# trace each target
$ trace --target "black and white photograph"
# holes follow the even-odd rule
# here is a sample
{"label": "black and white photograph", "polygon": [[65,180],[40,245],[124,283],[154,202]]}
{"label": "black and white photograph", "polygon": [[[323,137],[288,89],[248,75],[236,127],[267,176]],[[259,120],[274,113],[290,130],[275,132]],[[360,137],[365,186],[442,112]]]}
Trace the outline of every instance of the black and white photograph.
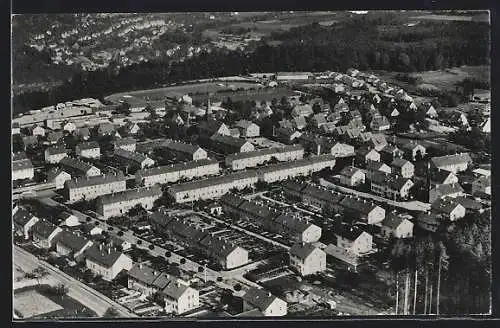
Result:
{"label": "black and white photograph", "polygon": [[390,316],[432,318],[492,315],[491,172],[491,19],[489,10],[379,10],[293,11],[237,11],[11,14],[11,107],[12,321],[81,320],[162,320],[335,319]]}

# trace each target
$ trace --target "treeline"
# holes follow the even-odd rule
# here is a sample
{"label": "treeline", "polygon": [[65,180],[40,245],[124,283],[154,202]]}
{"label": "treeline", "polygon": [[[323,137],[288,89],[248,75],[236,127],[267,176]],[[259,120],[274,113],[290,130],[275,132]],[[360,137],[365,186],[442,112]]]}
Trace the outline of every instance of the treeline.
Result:
{"label": "treeline", "polygon": [[380,40],[380,32],[370,20],[355,19],[340,27],[324,27],[316,24],[295,28],[274,36],[284,42],[275,47],[267,46],[267,40],[258,43],[254,51],[249,54],[239,50],[234,51],[215,49],[210,52],[205,51],[183,61],[172,62],[166,58],[133,65],[116,70],[111,65],[108,69],[91,72],[77,72],[61,86],[44,92],[33,92],[21,94],[14,97],[14,111],[19,112],[52,104],[56,102],[85,97],[99,97],[116,92],[153,87],[180,81],[243,74],[250,72],[301,71],[318,71],[331,70],[344,71],[351,67],[358,68],[362,70],[377,69],[406,72],[417,70],[433,70],[465,64],[476,65],[488,63],[489,28],[488,24],[464,22],[450,22],[436,24],[436,29],[433,34],[434,38],[415,43],[394,43]]}

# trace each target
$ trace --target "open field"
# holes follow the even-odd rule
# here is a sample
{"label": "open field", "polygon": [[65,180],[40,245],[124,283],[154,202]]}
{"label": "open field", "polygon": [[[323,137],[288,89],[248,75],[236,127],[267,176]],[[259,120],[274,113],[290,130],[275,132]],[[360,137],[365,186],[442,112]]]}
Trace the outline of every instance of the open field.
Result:
{"label": "open field", "polygon": [[56,303],[52,301],[35,290],[30,289],[20,292],[15,292],[14,297],[14,308],[17,313],[25,319],[47,314],[53,312],[58,311],[63,309],[63,307]]}
{"label": "open field", "polygon": [[485,22],[489,22],[489,15],[487,14],[471,15],[446,15],[431,14],[427,15],[411,17],[412,19],[423,20],[427,20],[448,21],[468,21]]}
{"label": "open field", "polygon": [[167,97],[181,96],[186,94],[205,93],[215,93],[227,90],[234,90],[239,88],[252,89],[262,87],[259,84],[250,82],[208,82],[204,83],[197,83],[173,86],[162,88],[125,92],[109,95],[104,99],[114,102],[126,101],[128,103],[132,105],[139,105],[144,103],[147,101],[158,101],[163,100]]}
{"label": "open field", "polygon": [[[442,90],[455,88],[455,84],[466,78],[473,78],[482,81],[490,81],[490,66],[465,66],[437,71],[429,71],[413,73],[411,75],[422,79],[422,84],[429,85]],[[423,87],[421,84],[417,87]]]}

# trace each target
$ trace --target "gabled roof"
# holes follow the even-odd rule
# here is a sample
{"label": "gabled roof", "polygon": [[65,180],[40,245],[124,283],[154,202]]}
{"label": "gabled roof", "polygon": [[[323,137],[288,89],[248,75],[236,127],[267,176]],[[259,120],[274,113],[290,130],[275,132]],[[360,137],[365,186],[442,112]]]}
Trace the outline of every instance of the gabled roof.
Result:
{"label": "gabled roof", "polygon": [[382,225],[388,227],[392,229],[397,229],[405,220],[408,221],[407,219],[395,214],[396,213],[389,213],[382,222]]}
{"label": "gabled roof", "polygon": [[438,185],[432,189],[436,192],[441,195],[448,195],[462,192],[463,194],[464,190],[459,183],[453,183],[451,184],[444,184]]}
{"label": "gabled roof", "polygon": [[298,243],[293,245],[290,249],[290,255],[292,255],[304,260],[312,254],[317,248],[313,245],[309,243]]}
{"label": "gabled roof", "polygon": [[103,244],[94,244],[85,250],[85,254],[86,258],[107,268],[112,267],[116,262],[123,254],[123,253],[109,247],[102,247],[102,251],[99,247]]}
{"label": "gabled roof", "polygon": [[171,298],[176,300],[180,298],[190,287],[185,285],[185,284],[175,281],[169,281],[167,285],[163,290],[162,293],[167,296]]}
{"label": "gabled roof", "polygon": [[235,123],[235,125],[236,127],[246,129],[253,125],[259,126],[258,125],[251,121],[245,120],[240,120]]}
{"label": "gabled roof", "polygon": [[155,270],[149,266],[137,263],[128,271],[128,276],[131,277],[147,286],[155,285],[157,287],[161,289],[165,288],[168,283],[172,278],[164,273]]}
{"label": "gabled roof", "polygon": [[68,150],[63,146],[58,146],[56,147],[50,147],[46,149],[47,153],[50,155],[62,154],[66,154]]}
{"label": "gabled roof", "polygon": [[388,165],[383,162],[374,161],[372,160],[368,160],[366,164],[366,166],[367,170],[372,171],[381,171],[381,168],[387,168],[390,172],[391,170],[391,169]]}
{"label": "gabled roof", "polygon": [[99,144],[95,141],[91,141],[89,142],[79,143],[76,147],[80,149],[80,150],[93,149],[100,148]]}
{"label": "gabled roof", "polygon": [[377,205],[371,202],[364,200],[357,199],[353,197],[350,196],[346,196],[340,203],[340,205],[354,211],[359,212],[363,214],[368,214],[373,210],[378,207]]}
{"label": "gabled roof", "polygon": [[479,210],[483,207],[481,203],[472,198],[463,196],[459,196],[454,199],[456,202],[460,204],[465,208],[469,210]]}
{"label": "gabled roof", "polygon": [[115,174],[111,174],[94,176],[85,178],[69,180],[65,182],[67,188],[78,188],[95,185],[106,184],[111,182],[122,181],[127,181],[124,175],[120,170]]}
{"label": "gabled roof", "polygon": [[221,122],[213,120],[207,120],[209,121],[204,121],[200,122],[197,126],[198,129],[206,133],[210,134],[214,134],[225,124]]}
{"label": "gabled roof", "polygon": [[150,187],[146,187],[126,190],[110,194],[103,195],[97,198],[97,203],[105,205],[138,199],[149,197],[160,197],[162,194],[161,188],[157,185]]}
{"label": "gabled roof", "polygon": [[273,221],[288,230],[290,230],[296,233],[301,234],[305,231],[311,227],[317,227],[317,226],[303,219],[289,215],[290,214],[281,214]]}
{"label": "gabled roof", "polygon": [[439,199],[435,201],[435,202],[431,204],[431,208],[436,211],[440,213],[450,214],[451,212],[457,208],[457,206],[463,206],[454,200],[446,198],[443,199]]}
{"label": "gabled roof", "polygon": [[45,220],[39,220],[32,228],[33,232],[37,232],[36,233],[44,238],[48,238],[56,229],[60,229],[59,227]]}
{"label": "gabled roof", "polygon": [[162,143],[161,147],[169,149],[175,151],[183,153],[192,155],[193,154],[202,148],[197,145],[195,145],[179,141],[173,140],[166,140],[166,141]]}
{"label": "gabled roof", "polygon": [[367,232],[365,232],[358,227],[352,226],[342,225],[340,228],[335,230],[336,235],[341,237],[350,241],[354,241],[362,234]]}
{"label": "gabled roof", "polygon": [[226,205],[234,208],[238,208],[245,200],[245,199],[239,196],[231,194],[226,194],[221,197],[220,200],[219,200],[222,205]]}
{"label": "gabled roof", "polygon": [[32,162],[28,159],[22,159],[24,160],[19,160],[12,163],[12,171],[21,170],[29,168],[33,168],[33,166]]}
{"label": "gabled roof", "polygon": [[19,207],[17,211],[13,214],[13,221],[18,224],[22,226],[26,225],[33,217],[36,217],[26,209],[22,207]]}
{"label": "gabled roof", "polygon": [[387,141],[385,136],[384,134],[376,133],[372,133],[371,136],[371,141],[375,149],[382,149],[387,145]]}
{"label": "gabled roof", "polygon": [[118,157],[122,158],[138,163],[142,163],[149,158],[149,157],[141,153],[129,151],[121,148],[116,148],[114,151],[114,155]]}
{"label": "gabled roof", "polygon": [[73,233],[66,230],[63,230],[58,234],[57,243],[61,244],[75,252],[79,251],[90,241],[87,238],[76,233]]}
{"label": "gabled roof", "polygon": [[222,238],[217,238],[219,237],[209,234],[207,234],[204,238],[199,241],[201,245],[205,247],[208,250],[213,253],[218,257],[226,257],[235,250],[239,247],[231,242]]}
{"label": "gabled roof", "polygon": [[430,174],[431,180],[438,183],[438,184],[442,184],[449,176],[455,176],[452,172],[444,170],[433,170]]}
{"label": "gabled roof", "polygon": [[466,163],[472,163],[472,159],[468,153],[462,153],[460,154],[449,155],[438,157],[432,157],[431,160],[435,167],[441,167],[451,165],[456,165]]}
{"label": "gabled roof", "polygon": [[66,156],[58,163],[61,165],[66,166],[79,171],[82,172],[87,172],[93,168],[94,166],[90,164],[80,160],[67,156]]}
{"label": "gabled roof", "polygon": [[259,289],[251,286],[243,296],[244,300],[257,308],[262,312],[266,311],[269,306],[278,298],[270,293],[263,289]]}
{"label": "gabled roof", "polygon": [[414,165],[410,162],[404,159],[396,157],[396,159],[395,157],[391,163],[391,167],[392,166],[396,167],[401,168],[406,165],[411,164],[412,166]]}
{"label": "gabled roof", "polygon": [[138,170],[135,175],[137,177],[144,177],[157,175],[161,174],[165,174],[170,172],[174,172],[192,169],[199,167],[217,164],[218,162],[217,160],[213,159],[206,158],[206,159],[185,162],[169,165],[161,166]]}
{"label": "gabled roof", "polygon": [[242,148],[241,147],[248,142],[244,139],[236,138],[215,133],[210,139],[218,143],[234,147]]}
{"label": "gabled roof", "polygon": [[349,178],[351,177],[358,172],[363,171],[355,167],[350,166],[346,166],[348,167],[344,167],[341,171],[340,174],[344,176]]}

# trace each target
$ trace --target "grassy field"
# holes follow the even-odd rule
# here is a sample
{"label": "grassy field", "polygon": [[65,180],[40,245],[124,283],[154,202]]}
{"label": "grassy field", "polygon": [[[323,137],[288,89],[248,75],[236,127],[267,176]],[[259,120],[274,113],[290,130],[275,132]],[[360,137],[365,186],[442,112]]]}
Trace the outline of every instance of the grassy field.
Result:
{"label": "grassy field", "polygon": [[[422,84],[429,85],[438,89],[443,90],[455,89],[455,84],[466,78],[474,78],[481,81],[490,81],[490,66],[465,66],[443,70],[437,71],[429,71],[413,73],[411,75],[422,79]],[[422,88],[422,85],[418,86]]]}
{"label": "grassy field", "polygon": [[97,317],[97,314],[74,299],[66,295],[54,295],[46,290],[51,286],[47,285],[42,285],[38,286],[32,286],[18,289],[14,291],[14,310],[25,319],[29,318],[34,319],[63,318],[86,317]]}
{"label": "grassy field", "polygon": [[148,101],[161,101],[170,96],[177,96],[186,94],[205,93],[215,93],[240,88],[249,89],[253,89],[261,87],[259,84],[250,82],[207,82],[203,83],[197,83],[173,86],[162,88],[125,92],[109,95],[104,99],[114,102],[126,101],[128,103],[132,105],[140,105],[145,103]]}

